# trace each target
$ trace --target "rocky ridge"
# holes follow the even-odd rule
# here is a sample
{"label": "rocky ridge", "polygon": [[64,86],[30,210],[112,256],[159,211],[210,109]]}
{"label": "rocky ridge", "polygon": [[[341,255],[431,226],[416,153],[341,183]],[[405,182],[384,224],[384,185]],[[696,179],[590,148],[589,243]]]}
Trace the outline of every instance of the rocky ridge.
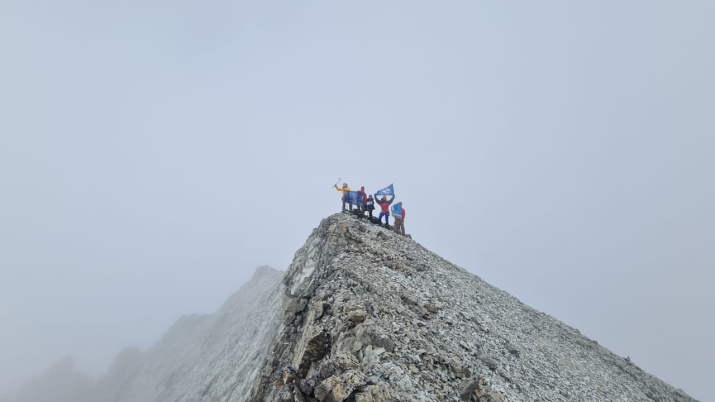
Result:
{"label": "rocky ridge", "polygon": [[131,347],[120,353],[108,373],[93,386],[65,362],[47,376],[31,384],[29,391],[7,400],[11,402],[147,402],[294,402],[471,401],[475,402],[530,401],[694,401],[689,396],[645,372],[628,359],[621,358],[559,321],[532,308],[427,250],[412,239],[364,222],[349,214],[337,214],[324,219],[304,243],[286,273],[263,267],[214,314],[183,317],[151,348],[143,352]]}
{"label": "rocky ridge", "polygon": [[430,252],[411,239],[363,222],[348,214],[337,214],[323,220],[296,255],[284,278],[283,323],[271,347],[271,354],[254,383],[248,401],[354,401],[358,402],[383,401],[694,401],[688,395],[645,372],[629,360],[618,356],[556,319],[530,308],[513,297]]}
{"label": "rocky ridge", "polygon": [[98,381],[95,401],[108,402],[134,402],[163,401],[182,402],[245,401],[252,385],[251,380],[256,377],[268,356],[270,344],[278,333],[281,322],[281,302],[284,291],[280,281],[284,273],[268,267],[261,267],[256,270],[252,279],[226,301],[220,310],[214,314],[186,316],[178,320],[156,345],[144,352],[134,348],[126,349],[119,354],[109,372]]}

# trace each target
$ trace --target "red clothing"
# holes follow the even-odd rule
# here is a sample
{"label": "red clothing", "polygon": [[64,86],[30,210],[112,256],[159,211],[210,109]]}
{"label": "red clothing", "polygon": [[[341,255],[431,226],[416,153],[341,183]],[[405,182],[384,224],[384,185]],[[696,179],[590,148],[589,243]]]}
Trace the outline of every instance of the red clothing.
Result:
{"label": "red clothing", "polygon": [[393,215],[395,218],[395,220],[404,220],[406,215],[406,213],[404,207],[401,208],[402,213],[401,218],[395,215]]}
{"label": "red clothing", "polygon": [[394,201],[394,196],[391,196],[393,197],[389,200],[375,199],[375,202],[379,204],[381,208],[381,212],[389,215],[389,208],[390,204]]}

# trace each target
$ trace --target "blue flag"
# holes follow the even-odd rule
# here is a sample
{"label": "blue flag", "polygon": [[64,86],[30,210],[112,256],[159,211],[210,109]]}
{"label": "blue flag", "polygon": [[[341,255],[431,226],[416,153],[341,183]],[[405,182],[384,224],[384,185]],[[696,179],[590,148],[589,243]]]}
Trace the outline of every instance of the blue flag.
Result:
{"label": "blue flag", "polygon": [[374,194],[377,196],[386,195],[390,196],[394,196],[394,193],[393,184],[390,184],[389,186],[383,189],[379,190]]}
{"label": "blue flag", "polygon": [[357,191],[346,191],[344,197],[344,201],[352,205],[362,206],[363,204],[363,197],[359,196]]}
{"label": "blue flag", "polygon": [[396,203],[398,204],[394,204],[391,208],[391,211],[394,217],[395,216],[401,217],[402,215],[402,208],[401,203]]}

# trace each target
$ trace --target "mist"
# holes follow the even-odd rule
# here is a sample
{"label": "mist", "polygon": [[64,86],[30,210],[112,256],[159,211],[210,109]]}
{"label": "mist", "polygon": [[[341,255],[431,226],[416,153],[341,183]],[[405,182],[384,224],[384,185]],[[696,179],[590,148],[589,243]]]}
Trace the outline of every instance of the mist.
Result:
{"label": "mist", "polygon": [[20,385],[60,366],[81,384],[103,375],[124,347],[150,348],[181,315],[213,312],[263,264],[284,271],[319,220],[340,210],[340,194],[331,187],[338,180],[371,193],[392,183],[408,214],[406,229],[420,244],[534,307],[557,318],[654,375],[702,400],[709,394],[709,363],[715,356],[712,344],[715,217],[714,163],[715,55],[711,50],[715,6],[706,2],[608,1],[591,4],[458,2],[438,5],[427,2],[336,4],[317,2],[106,2],[11,0],[0,5],[0,134],[0,317],[0,395],[26,389]]}

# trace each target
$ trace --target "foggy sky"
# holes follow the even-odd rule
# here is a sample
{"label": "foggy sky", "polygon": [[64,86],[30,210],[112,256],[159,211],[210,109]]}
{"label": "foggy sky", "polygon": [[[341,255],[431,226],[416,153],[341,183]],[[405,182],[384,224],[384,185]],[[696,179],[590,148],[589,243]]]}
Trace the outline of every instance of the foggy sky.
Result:
{"label": "foggy sky", "polygon": [[715,97],[715,4],[704,1],[517,1],[392,2],[82,1],[5,0],[0,6],[0,294],[0,394],[69,354],[81,368],[96,376],[104,372],[122,346],[150,347],[181,314],[213,312],[263,263],[284,271],[319,220],[340,209],[339,193],[330,187],[339,179],[371,193],[391,183],[408,213],[405,228],[420,244],[540,310],[559,319],[656,376],[701,400],[708,395],[713,348],[715,256],[714,123]]}

